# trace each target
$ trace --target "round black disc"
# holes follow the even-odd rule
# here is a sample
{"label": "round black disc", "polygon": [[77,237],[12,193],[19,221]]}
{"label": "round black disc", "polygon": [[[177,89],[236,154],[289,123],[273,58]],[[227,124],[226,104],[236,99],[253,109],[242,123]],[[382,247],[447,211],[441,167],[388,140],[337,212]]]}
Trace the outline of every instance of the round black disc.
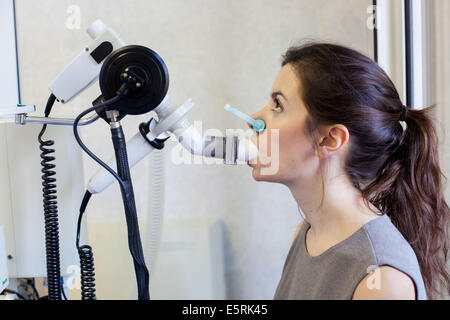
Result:
{"label": "round black disc", "polygon": [[113,98],[118,90],[124,83],[124,74],[132,73],[135,82],[130,84],[130,89],[127,95],[111,106],[119,111],[123,114],[130,114],[135,115],[147,113],[157,107],[162,101],[167,94],[169,83],[169,76],[167,68],[161,57],[155,52],[147,47],[136,45],[129,45],[118,49],[111,54],[105,61],[101,69],[99,79],[100,89],[105,100]]}

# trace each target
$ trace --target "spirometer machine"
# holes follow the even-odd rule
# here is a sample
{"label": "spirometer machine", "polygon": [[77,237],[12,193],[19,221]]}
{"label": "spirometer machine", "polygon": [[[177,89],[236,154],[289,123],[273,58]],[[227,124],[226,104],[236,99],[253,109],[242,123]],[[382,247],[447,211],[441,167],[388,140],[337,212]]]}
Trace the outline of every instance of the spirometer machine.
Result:
{"label": "spirometer machine", "polygon": [[[247,139],[234,135],[203,137],[185,116],[194,105],[190,98],[180,105],[173,103],[167,94],[169,86],[169,71],[163,59],[152,49],[138,45],[127,45],[112,28],[97,20],[86,30],[92,40],[70,63],[49,86],[50,93],[43,116],[34,116],[35,104],[12,104],[0,107],[0,121],[10,124],[0,131],[0,148],[6,151],[0,160],[0,177],[1,197],[10,198],[8,207],[3,208],[0,217],[0,277],[0,292],[8,285],[8,278],[29,277],[45,274],[48,290],[48,299],[57,300],[67,298],[63,288],[61,270],[72,264],[79,264],[81,269],[81,289],[82,299],[96,299],[95,276],[94,260],[93,249],[83,241],[82,230],[84,213],[92,195],[102,192],[116,180],[119,184],[127,226],[128,246],[132,257],[137,284],[139,299],[150,299],[149,284],[149,272],[144,258],[130,169],[154,150],[160,150],[171,135],[176,137],[179,143],[192,154],[223,159],[224,164],[235,164],[240,161],[245,162],[257,156],[257,147]],[[100,119],[109,125],[115,158],[106,163],[86,146],[79,133],[80,127],[89,125]],[[91,106],[74,118],[55,118],[50,115],[55,105],[67,103],[97,81],[101,94],[94,99]],[[75,172],[82,170],[80,148],[100,166],[98,171],[90,180],[84,191],[73,187],[75,181],[81,179]],[[120,121],[127,116],[140,115],[151,113],[153,117],[139,125],[134,136],[127,142]],[[31,148],[40,148],[40,157],[30,166],[31,159],[27,155]],[[31,188],[25,181],[39,181],[42,189]],[[51,136],[64,139],[64,145],[57,148]],[[56,130],[66,126],[72,126],[70,133]],[[253,126],[263,131],[264,126],[260,121]],[[5,242],[13,254],[6,254]],[[42,214],[36,214],[36,208],[41,208]]]}

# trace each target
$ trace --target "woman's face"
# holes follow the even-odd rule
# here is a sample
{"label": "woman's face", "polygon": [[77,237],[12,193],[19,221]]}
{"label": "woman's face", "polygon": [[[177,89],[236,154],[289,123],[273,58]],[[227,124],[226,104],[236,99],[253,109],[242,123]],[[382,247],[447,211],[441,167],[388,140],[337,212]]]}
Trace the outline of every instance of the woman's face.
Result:
{"label": "woman's face", "polygon": [[276,78],[271,91],[269,103],[259,111],[251,116],[252,118],[265,120],[266,128],[262,133],[254,132],[251,139],[258,146],[259,154],[257,158],[248,162],[253,169],[253,176],[255,180],[281,183],[286,185],[299,180],[307,180],[318,173],[319,167],[319,159],[316,153],[311,136],[307,134],[306,127],[307,111],[301,98],[302,88],[299,80],[292,65],[288,64],[283,66]]}

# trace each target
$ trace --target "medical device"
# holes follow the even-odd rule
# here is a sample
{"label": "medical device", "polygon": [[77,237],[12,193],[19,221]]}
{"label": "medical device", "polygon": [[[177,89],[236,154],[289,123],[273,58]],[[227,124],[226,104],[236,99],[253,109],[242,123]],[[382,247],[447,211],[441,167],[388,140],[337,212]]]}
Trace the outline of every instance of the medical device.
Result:
{"label": "medical device", "polygon": [[[54,141],[42,139],[48,125],[72,125],[75,138],[82,149],[103,168],[89,180],[85,195],[81,203],[77,229],[76,245],[80,258],[82,293],[82,299],[96,299],[92,248],[86,245],[80,246],[80,231],[83,214],[92,194],[100,192],[117,180],[121,190],[128,232],[128,243],[134,264],[138,288],[138,299],[149,299],[149,273],[145,263],[139,231],[135,201],[130,172],[130,168],[155,149],[162,149],[170,133],[174,134],[182,146],[193,154],[223,159],[224,164],[235,164],[239,161],[248,161],[257,156],[257,148],[248,140],[235,135],[227,135],[223,137],[203,137],[187,119],[186,114],[194,105],[191,99],[179,106],[173,103],[167,94],[169,83],[169,73],[164,61],[157,53],[147,47],[136,45],[126,45],[111,28],[109,28],[99,19],[88,28],[88,33],[94,41],[79,54],[49,87],[51,93],[44,112],[44,117],[29,116],[35,109],[34,105],[18,105],[2,110],[3,121],[14,119],[16,124],[23,125],[30,123],[44,124],[38,138],[42,154],[43,203],[46,228],[47,277],[49,292],[49,299],[61,299],[64,295],[61,285],[59,258],[59,242],[58,211],[56,194],[55,169],[52,145]],[[78,127],[92,123],[101,118],[109,124],[115,153],[115,160],[105,163],[86,147],[78,133]],[[49,117],[55,102],[67,103],[94,82],[98,77],[101,95],[92,102],[93,106],[82,112],[74,119],[53,118]],[[126,116],[144,114],[154,110],[157,117],[141,124],[137,133],[127,144],[120,121]]]}
{"label": "medical device", "polygon": [[262,132],[265,128],[266,127],[265,122],[261,119],[254,119],[249,116],[246,114],[232,107],[228,104],[224,105],[224,109],[230,112],[239,118],[245,121],[252,126],[253,129],[257,132]]}

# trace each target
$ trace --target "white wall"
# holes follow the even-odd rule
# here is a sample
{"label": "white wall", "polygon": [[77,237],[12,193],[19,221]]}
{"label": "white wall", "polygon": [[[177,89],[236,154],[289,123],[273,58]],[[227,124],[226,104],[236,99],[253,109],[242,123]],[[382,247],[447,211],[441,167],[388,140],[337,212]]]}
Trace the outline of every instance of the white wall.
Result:
{"label": "white wall", "polygon": [[[366,27],[367,7],[372,4],[372,0],[237,0],[217,1],[195,0],[186,1],[102,0],[49,0],[43,1],[17,0],[20,66],[23,103],[35,103],[42,114],[48,92],[47,87],[59,72],[90,41],[84,30],[97,18],[101,18],[118,32],[126,42],[148,46],[160,54],[168,66],[170,74],[170,95],[178,104],[190,97],[197,103],[190,115],[190,120],[203,120],[203,129],[217,128],[224,132],[226,128],[246,128],[244,124],[222,109],[226,102],[248,113],[253,113],[267,103],[270,89],[280,67],[281,56],[290,45],[304,38],[335,41],[352,47],[372,56],[372,31]],[[186,217],[200,215],[215,215],[224,219],[227,234],[226,263],[227,297],[234,299],[272,298],[299,218],[296,205],[285,186],[253,182],[248,166],[228,167],[216,165],[174,165],[167,156],[166,190],[165,205],[167,217]],[[117,185],[98,196],[93,197],[88,212],[89,225],[125,223]],[[105,159],[112,154],[108,126],[99,122],[84,129],[83,135],[99,156]],[[98,260],[113,261],[122,267],[122,273],[131,275],[126,281],[134,281],[127,247],[113,248],[93,242],[94,251]],[[144,161],[132,170],[138,210],[142,217],[148,208],[148,161]],[[54,116],[70,116],[86,108],[99,93],[99,88],[93,86],[67,106],[56,106]],[[71,30],[65,26],[70,14],[65,12],[72,4],[81,9],[81,29]],[[145,117],[127,117],[123,122],[126,134],[130,136],[136,132],[137,126]],[[121,281],[102,276],[102,269],[97,269],[99,299],[108,289],[108,281]],[[84,156],[85,179],[97,170],[97,165]],[[100,228],[90,229],[91,233],[118,229]],[[125,233],[110,234],[109,237],[121,237],[126,244]],[[170,142],[167,147],[168,156],[175,143]],[[121,292],[116,292],[116,298],[128,298]]]}
{"label": "white wall", "polygon": [[[440,144],[440,159],[442,169],[448,180],[450,177],[450,133],[448,123],[450,123],[450,62],[448,58],[450,50],[450,36],[449,32],[450,28],[450,1],[442,0],[433,0],[434,9],[433,13],[435,17],[434,29],[431,56],[433,60],[432,69],[432,85],[434,97],[432,102],[437,104],[437,118],[439,122]],[[450,200],[450,191],[449,182],[446,182],[445,194],[448,204]],[[450,295],[447,293],[446,299],[450,299]],[[447,265],[450,267],[450,258]]]}
{"label": "white wall", "polygon": [[[433,71],[435,75],[433,85],[435,97],[433,103],[437,103],[438,113],[438,118],[441,124],[441,162],[445,173],[449,178],[450,168],[450,133],[447,128],[446,124],[450,123],[450,63],[448,57],[448,53],[450,50],[450,22],[449,18],[450,14],[450,2],[443,0],[435,0],[434,3],[435,22],[434,27],[435,35],[433,47],[434,59],[434,69]],[[450,199],[450,188],[446,188],[447,199]]]}

